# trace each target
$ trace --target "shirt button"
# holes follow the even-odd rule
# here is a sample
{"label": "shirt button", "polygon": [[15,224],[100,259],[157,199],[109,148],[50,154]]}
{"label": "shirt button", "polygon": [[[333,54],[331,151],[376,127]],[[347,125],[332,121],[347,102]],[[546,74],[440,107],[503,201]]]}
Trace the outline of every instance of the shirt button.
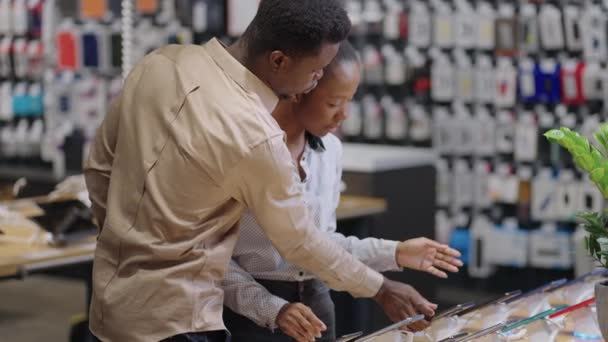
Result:
{"label": "shirt button", "polygon": [[299,274],[301,277],[304,276],[304,272],[299,272]]}

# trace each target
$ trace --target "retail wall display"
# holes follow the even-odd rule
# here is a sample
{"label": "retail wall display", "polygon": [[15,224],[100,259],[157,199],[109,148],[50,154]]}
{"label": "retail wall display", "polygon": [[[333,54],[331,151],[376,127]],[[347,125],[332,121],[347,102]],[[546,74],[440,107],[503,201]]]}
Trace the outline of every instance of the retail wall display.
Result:
{"label": "retail wall display", "polygon": [[50,0],[1,0],[0,6],[0,164],[6,177],[18,177],[25,173],[36,178],[60,179],[70,172],[77,172],[81,170],[84,151],[96,127],[105,114],[107,104],[120,87],[118,76],[121,69],[121,13],[120,0],[93,1],[87,0],[56,1]]}
{"label": "retail wall display", "polygon": [[[570,253],[581,240],[571,238],[577,224],[575,213],[584,210],[603,208],[604,198],[594,192],[588,177],[581,173],[570,156],[551,145],[542,136],[543,131],[561,125],[588,132],[594,121],[605,117],[608,85],[606,19],[608,8],[601,1],[525,1],[444,0],[424,1],[375,0],[349,0],[345,3],[354,26],[350,40],[359,48],[364,66],[363,83],[351,107],[351,114],[343,126],[342,134],[345,141],[434,147],[440,157],[437,167],[437,202],[439,213],[436,234],[445,241],[462,241],[462,229],[470,228],[468,253],[479,253],[467,267],[470,276],[484,278],[490,276],[498,266],[555,270],[572,270],[576,258]],[[541,255],[550,249],[554,257],[550,261]],[[497,248],[506,253],[486,253]],[[430,127],[417,134],[419,127]],[[548,250],[547,241],[554,242]]]}
{"label": "retail wall display", "polygon": [[[134,63],[148,53],[161,46],[173,43],[201,43],[214,36],[226,37],[226,1],[208,0],[65,0],[1,0],[0,5],[0,141],[4,142],[0,150],[0,163],[6,171],[6,176],[19,176],[23,169],[40,178],[59,180],[69,173],[80,171],[90,142],[111,101],[120,91],[121,79],[125,77]],[[35,150],[14,148],[22,144],[21,140],[28,140],[28,145],[39,145]],[[231,9],[240,8],[243,4],[233,0]]]}

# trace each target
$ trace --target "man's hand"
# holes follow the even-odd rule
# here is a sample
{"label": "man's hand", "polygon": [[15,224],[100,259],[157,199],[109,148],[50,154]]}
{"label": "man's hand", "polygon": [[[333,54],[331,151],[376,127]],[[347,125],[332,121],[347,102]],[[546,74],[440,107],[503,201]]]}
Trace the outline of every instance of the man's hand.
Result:
{"label": "man's hand", "polygon": [[315,338],[319,338],[322,336],[322,332],[327,329],[324,323],[318,318],[316,316],[308,306],[300,303],[289,303],[282,308],[276,318],[276,322],[280,329],[287,335],[293,338],[298,342],[314,342]]}
{"label": "man's hand", "polygon": [[398,265],[415,270],[427,272],[440,278],[447,278],[448,276],[443,270],[455,273],[458,272],[458,268],[464,265],[458,258],[462,255],[458,251],[447,246],[426,238],[417,238],[400,242],[397,247],[396,258]]}
{"label": "man's hand", "polygon": [[[386,314],[392,321],[397,322],[409,317],[419,314],[423,314],[427,317],[434,316],[437,305],[429,302],[423,297],[411,286],[385,278],[381,288],[374,298],[374,299],[383,309]],[[418,321],[407,327],[414,331],[419,331],[426,328],[431,324],[427,321]]]}

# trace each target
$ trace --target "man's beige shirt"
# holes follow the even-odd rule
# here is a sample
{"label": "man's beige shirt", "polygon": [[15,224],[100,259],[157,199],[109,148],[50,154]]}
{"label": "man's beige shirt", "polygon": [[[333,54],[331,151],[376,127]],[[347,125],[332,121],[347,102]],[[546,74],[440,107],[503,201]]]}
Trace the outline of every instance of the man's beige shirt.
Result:
{"label": "man's beige shirt", "polygon": [[383,280],[381,275],[365,267],[314,227],[306,207],[297,171],[284,141],[284,133],[270,114],[278,100],[269,88],[228,53],[221,43],[215,39],[203,46],[167,46],[145,57],[134,69],[126,81],[119,99],[114,104],[98,131],[85,167],[85,174],[95,215],[103,225],[95,254],[93,273],[93,294],[90,318],[91,330],[104,341],[156,341],[184,332],[220,330],[225,328],[222,321],[223,293],[220,286],[238,235],[238,221],[245,208],[250,209],[274,245],[287,260],[317,275],[335,289],[347,291],[356,296],[369,297],[376,294]]}

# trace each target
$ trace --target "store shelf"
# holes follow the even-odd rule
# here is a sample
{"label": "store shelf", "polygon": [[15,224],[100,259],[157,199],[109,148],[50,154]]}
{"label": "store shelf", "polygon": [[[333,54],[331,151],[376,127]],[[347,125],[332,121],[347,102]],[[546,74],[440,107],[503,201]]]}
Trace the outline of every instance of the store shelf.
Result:
{"label": "store shelf", "polygon": [[403,147],[384,145],[378,145],[354,143],[343,143],[343,167],[345,171],[360,172],[376,172],[413,167],[429,165],[434,165],[437,159],[437,155],[432,149],[426,148]]}

